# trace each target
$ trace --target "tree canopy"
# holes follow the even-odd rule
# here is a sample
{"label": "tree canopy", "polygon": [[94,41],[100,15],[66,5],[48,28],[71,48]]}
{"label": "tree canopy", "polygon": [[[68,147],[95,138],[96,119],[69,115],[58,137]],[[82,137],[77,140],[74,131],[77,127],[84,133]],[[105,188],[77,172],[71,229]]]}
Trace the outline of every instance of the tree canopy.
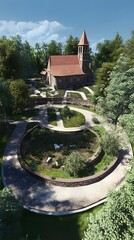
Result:
{"label": "tree canopy", "polygon": [[118,61],[112,72],[110,76],[110,81],[109,86],[105,89],[106,91],[106,97],[100,98],[100,103],[103,109],[103,113],[109,118],[113,120],[116,125],[118,120],[118,119],[121,115],[125,114],[129,114],[131,111],[132,106],[134,106],[134,69],[131,64],[131,60],[127,57],[121,56]]}
{"label": "tree canopy", "polygon": [[30,100],[28,88],[24,81],[22,80],[15,80],[11,81],[10,85],[10,89],[12,100],[12,106],[13,112],[19,113],[23,111],[30,106]]}
{"label": "tree canopy", "polygon": [[95,216],[91,215],[88,219],[89,222],[87,230],[85,231],[85,235],[83,239],[84,240],[91,240],[95,239],[100,240],[120,240],[122,239],[129,240],[133,239],[134,233],[134,200],[133,202],[134,196],[134,167],[133,167],[130,173],[129,173],[125,184],[120,190],[112,192],[108,197],[108,201],[102,209]]}
{"label": "tree canopy", "polygon": [[77,152],[73,152],[68,156],[67,157],[65,163],[65,170],[68,174],[69,173],[70,176],[76,177],[80,177],[81,174],[84,170],[86,166],[86,163],[82,156]]}

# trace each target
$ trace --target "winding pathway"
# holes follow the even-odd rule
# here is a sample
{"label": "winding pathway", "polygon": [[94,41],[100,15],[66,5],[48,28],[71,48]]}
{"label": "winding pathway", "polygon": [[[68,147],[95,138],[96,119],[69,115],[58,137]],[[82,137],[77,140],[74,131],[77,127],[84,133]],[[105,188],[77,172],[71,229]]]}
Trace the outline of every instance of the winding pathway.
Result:
{"label": "winding pathway", "polygon": [[[4,185],[12,190],[16,198],[23,206],[25,208],[31,211],[41,213],[39,214],[58,215],[63,215],[81,212],[101,203],[105,201],[108,193],[111,189],[116,189],[122,185],[124,181],[126,170],[130,168],[129,160],[132,156],[131,146],[128,144],[128,153],[122,156],[121,162],[114,171],[102,180],[98,182],[89,185],[77,187],[62,187],[49,184],[45,183],[44,181],[33,176],[22,168],[18,159],[17,150],[19,148],[21,140],[26,128],[27,122],[23,121],[18,123],[6,147],[3,158],[2,169],[2,177]],[[91,119],[93,114],[85,110],[76,109],[82,111],[85,116],[87,124],[86,126],[92,125]]]}

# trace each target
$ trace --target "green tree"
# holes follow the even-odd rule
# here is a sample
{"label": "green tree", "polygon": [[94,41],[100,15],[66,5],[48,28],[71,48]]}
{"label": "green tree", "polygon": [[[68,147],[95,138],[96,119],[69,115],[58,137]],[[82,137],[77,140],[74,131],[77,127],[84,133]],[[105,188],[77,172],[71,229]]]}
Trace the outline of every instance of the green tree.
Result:
{"label": "green tree", "polygon": [[112,192],[108,197],[108,201],[102,209],[97,214],[93,216],[93,215],[88,218],[89,223],[86,231],[83,240],[95,240],[93,239],[102,240],[129,240],[133,239],[134,233],[134,200],[133,202],[134,196],[134,167],[133,167],[126,180],[125,184],[120,190]]}
{"label": "green tree", "polygon": [[33,48],[32,49],[30,45],[26,40],[23,44],[22,50],[20,56],[21,54],[20,58],[21,64],[21,72],[20,76],[24,79],[27,79],[28,77],[32,77],[36,71],[35,64],[35,60]]}
{"label": "green tree", "polygon": [[123,41],[120,35],[119,36],[118,32],[113,40],[106,40],[103,42],[98,44],[97,47],[97,51],[94,56],[94,69],[95,71],[102,66],[102,64],[107,62],[114,63],[117,61],[121,53],[123,53],[124,49],[124,46]]}
{"label": "green tree", "polygon": [[12,108],[14,113],[19,113],[23,111],[27,108],[30,107],[31,102],[30,100],[28,88],[24,81],[22,80],[15,80],[11,81],[10,85],[10,89],[12,100]]}
{"label": "green tree", "polygon": [[130,58],[134,66],[134,31],[132,31],[132,37],[126,42],[125,47],[125,51],[126,55]]}
{"label": "green tree", "polygon": [[106,40],[102,43],[99,43],[97,47],[97,53],[95,53],[94,59],[94,63],[93,65],[95,73],[96,79],[96,94],[104,97],[105,95],[105,88],[109,85],[110,79],[109,77],[112,70],[121,54],[124,50],[124,46],[123,41],[120,35],[119,36],[118,32],[113,40]]}
{"label": "green tree", "polygon": [[65,165],[65,171],[71,176],[76,177],[80,177],[82,172],[83,172],[86,166],[86,163],[82,156],[77,152],[73,152],[66,158]]}
{"label": "green tree", "polygon": [[105,97],[103,96],[107,95],[105,93],[105,89],[109,84],[110,78],[110,74],[113,68],[114,64],[109,62],[104,62],[101,67],[102,68],[99,68],[96,72],[96,90],[95,90],[97,95]]}
{"label": "green tree", "polygon": [[78,52],[78,46],[79,40],[76,36],[74,39],[72,35],[71,34],[66,42],[66,45],[64,47],[64,54],[67,55],[74,55],[72,54],[76,55]]}
{"label": "green tree", "polygon": [[47,52],[48,56],[55,55],[62,55],[62,44],[59,42],[58,44],[55,40],[51,40],[51,41],[48,45],[48,47]]}
{"label": "green tree", "polygon": [[14,77],[18,76],[19,68],[19,61],[15,46],[13,45],[13,41],[10,39],[8,39],[4,37],[0,39],[0,76],[5,78],[5,79]]}
{"label": "green tree", "polygon": [[130,59],[123,56],[121,56],[113,70],[110,76],[110,81],[109,86],[105,89],[106,93],[106,97],[104,98],[100,98],[100,103],[103,109],[103,113],[108,117],[112,119],[115,124],[117,124],[118,120],[118,119],[121,115],[130,113],[132,107],[134,103],[134,69],[131,65],[131,61]]}
{"label": "green tree", "polygon": [[3,111],[4,116],[5,120],[6,118],[7,113],[6,115],[7,109],[8,111],[11,105],[11,98],[9,86],[8,82],[3,78],[0,78],[0,105]]}
{"label": "green tree", "polygon": [[21,223],[20,222],[22,214],[22,208],[17,202],[11,193],[8,189],[2,189],[4,190],[0,191],[0,239],[6,239],[4,240],[15,239],[20,239],[20,237],[22,233]]}
{"label": "green tree", "polygon": [[119,119],[119,122],[121,125],[126,131],[129,137],[131,143],[133,147],[133,152],[134,150],[134,114],[132,113],[128,114],[126,114],[122,115]]}
{"label": "green tree", "polygon": [[119,139],[116,133],[115,132],[114,130],[113,132],[111,132],[104,134],[101,138],[101,145],[104,151],[109,155],[113,156],[117,156],[118,153],[120,149],[120,146]]}
{"label": "green tree", "polygon": [[71,114],[71,110],[70,109],[67,105],[65,106],[61,109],[61,113],[64,118],[70,118]]}

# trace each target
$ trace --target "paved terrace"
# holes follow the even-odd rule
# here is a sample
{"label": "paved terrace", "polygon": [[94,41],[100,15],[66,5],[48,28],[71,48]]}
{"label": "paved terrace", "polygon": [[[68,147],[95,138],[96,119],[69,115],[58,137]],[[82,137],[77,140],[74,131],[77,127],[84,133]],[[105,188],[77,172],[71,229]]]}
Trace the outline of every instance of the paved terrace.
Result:
{"label": "paved terrace", "polygon": [[[114,171],[102,180],[98,182],[89,185],[77,187],[63,187],[51,185],[46,183],[40,179],[36,178],[23,169],[20,164],[18,159],[17,152],[18,147],[20,146],[20,142],[26,128],[27,122],[23,121],[18,123],[6,147],[3,158],[2,171],[2,178],[5,186],[11,189],[14,194],[16,198],[23,206],[25,208],[31,211],[36,212],[43,214],[54,215],[61,215],[70,214],[83,211],[91,208],[105,201],[108,193],[111,190],[119,188],[123,184],[126,170],[130,168],[129,160],[132,156],[131,146],[128,144],[128,153],[122,156],[121,157],[121,162]],[[87,115],[91,114],[87,111],[85,111]],[[91,121],[87,124],[90,125]]]}

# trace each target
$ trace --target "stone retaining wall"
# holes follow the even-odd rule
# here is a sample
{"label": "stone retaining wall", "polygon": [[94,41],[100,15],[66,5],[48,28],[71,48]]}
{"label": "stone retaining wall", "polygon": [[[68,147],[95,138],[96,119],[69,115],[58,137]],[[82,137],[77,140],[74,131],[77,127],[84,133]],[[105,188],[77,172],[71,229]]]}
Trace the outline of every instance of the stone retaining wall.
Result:
{"label": "stone retaining wall", "polygon": [[49,104],[49,103],[54,104],[72,104],[80,106],[90,107],[95,109],[99,109],[99,105],[95,105],[90,102],[89,100],[85,100],[73,98],[55,97],[49,97],[45,98],[37,97],[39,98],[35,98],[34,101],[34,105]]}
{"label": "stone retaining wall", "polygon": [[[112,163],[104,170],[103,170],[100,172],[91,176],[83,177],[84,178],[71,179],[55,178],[47,176],[33,170],[23,161],[21,153],[21,145],[26,136],[32,131],[36,128],[40,126],[38,124],[36,127],[35,125],[32,129],[28,130],[21,140],[20,144],[20,148],[18,150],[18,158],[22,167],[32,175],[37,178],[41,179],[41,180],[51,184],[59,186],[74,187],[88,185],[97,182],[101,180],[107,176],[116,168],[120,161],[120,159],[119,158],[113,159]],[[90,161],[90,163],[95,164],[95,161],[98,161],[99,155],[103,153],[99,150],[98,155],[95,154],[94,158]]]}

